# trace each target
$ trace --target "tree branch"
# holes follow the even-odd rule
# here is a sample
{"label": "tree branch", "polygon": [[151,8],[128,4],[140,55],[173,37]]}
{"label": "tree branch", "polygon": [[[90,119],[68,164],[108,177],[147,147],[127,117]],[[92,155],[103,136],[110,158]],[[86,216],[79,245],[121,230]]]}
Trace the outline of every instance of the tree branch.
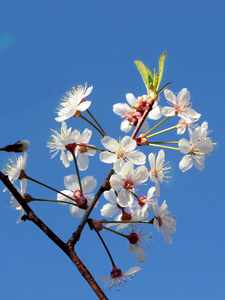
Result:
{"label": "tree branch", "polygon": [[0,179],[16,199],[23,208],[27,215],[24,219],[31,221],[43,231],[61,250],[68,256],[91,287],[100,300],[108,300],[108,299],[95,280],[89,271],[71,247],[68,247],[67,243],[63,242],[41,219],[40,220],[37,216],[32,210],[25,200],[13,185],[8,178],[8,176],[4,175],[0,170]]}

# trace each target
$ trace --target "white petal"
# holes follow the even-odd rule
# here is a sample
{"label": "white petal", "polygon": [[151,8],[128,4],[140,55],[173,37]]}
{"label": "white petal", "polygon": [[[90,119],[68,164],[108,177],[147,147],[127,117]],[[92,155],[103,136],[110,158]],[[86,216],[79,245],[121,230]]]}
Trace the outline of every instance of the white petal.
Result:
{"label": "white petal", "polygon": [[163,113],[162,112],[162,107],[157,105],[157,106],[150,111],[148,115],[148,118],[153,120],[157,120],[162,117]]}
{"label": "white petal", "polygon": [[69,190],[74,191],[78,189],[79,189],[79,187],[77,175],[73,174],[69,175],[64,177],[64,183],[65,187]]}
{"label": "white petal", "polygon": [[117,204],[117,198],[115,193],[113,189],[108,190],[110,191],[105,191],[103,194],[106,200],[107,199],[110,203],[114,204]]}
{"label": "white petal", "polygon": [[161,149],[158,154],[156,161],[156,166],[157,168],[161,168],[165,159],[165,152]]}
{"label": "white petal", "polygon": [[131,161],[132,163],[137,165],[141,165],[145,164],[146,160],[146,158],[145,154],[137,150],[133,151],[131,153],[127,154],[127,159]]}
{"label": "white petal", "polygon": [[117,158],[117,155],[114,153],[109,152],[105,151],[104,151],[100,153],[99,158],[102,162],[107,163],[112,163],[116,162]]}
{"label": "white petal", "polygon": [[88,109],[91,104],[91,101],[85,101],[81,103],[77,106],[77,110],[82,111],[84,111]]}
{"label": "white petal", "polygon": [[83,216],[86,211],[87,210],[81,209],[73,205],[70,205],[70,210],[71,214],[75,217],[83,217]]}
{"label": "white petal", "polygon": [[120,173],[123,179],[131,177],[132,174],[134,170],[134,166],[132,162],[128,161],[124,166],[121,171]]}
{"label": "white petal", "polygon": [[93,178],[95,177],[92,176],[86,176],[86,177],[82,179],[81,183],[83,188],[84,193],[90,193],[96,188],[97,184],[97,180]]}
{"label": "white petal", "polygon": [[173,242],[172,238],[167,229],[166,229],[162,227],[161,226],[163,236],[166,242],[170,244],[174,243]]}
{"label": "white petal", "polygon": [[191,155],[185,155],[182,159],[179,164],[179,167],[182,172],[184,172],[191,168],[193,165],[193,159]]}
{"label": "white petal", "polygon": [[107,203],[107,204],[103,206],[103,208],[99,211],[101,211],[101,215],[105,217],[108,217],[109,218],[113,216],[118,212],[118,208],[117,205],[112,205],[111,203]]}
{"label": "white petal", "polygon": [[125,119],[125,121],[124,119],[121,123],[121,127],[120,128],[122,131],[127,133],[132,129],[133,125],[131,125],[129,121]]}
{"label": "white petal", "polygon": [[123,103],[116,103],[118,104],[114,104],[113,107],[113,112],[118,115],[122,117],[124,117],[126,112],[130,112],[131,110],[130,106],[127,105],[129,104]]}
{"label": "white petal", "polygon": [[183,138],[184,139],[179,140],[178,144],[179,150],[180,148],[181,153],[187,154],[189,153],[191,149],[190,142],[187,140]]}
{"label": "white petal", "polygon": [[144,251],[144,249],[141,245],[137,243],[135,246],[136,246],[135,249],[135,254],[137,259],[139,263],[144,263],[146,261],[147,257]]}
{"label": "white petal", "polygon": [[[128,136],[125,136],[121,141],[122,147],[125,152],[130,152],[134,150],[136,148],[137,144],[135,140]],[[119,150],[118,148],[117,152]]]}
{"label": "white petal", "polygon": [[132,274],[137,272],[138,271],[142,269],[139,267],[134,267],[132,268],[123,274],[123,277],[126,277]]}
{"label": "white petal", "polygon": [[148,157],[149,163],[150,163],[150,167],[153,168],[155,167],[155,155],[156,154],[150,153]]}
{"label": "white petal", "polygon": [[159,223],[157,219],[155,218],[154,217],[153,225],[158,232],[160,232]]}
{"label": "white petal", "polygon": [[117,152],[119,149],[119,144],[117,140],[108,136],[105,136],[101,141],[103,146],[108,150],[112,151],[113,152]]}
{"label": "white petal", "polygon": [[124,119],[121,123],[121,128],[120,126],[121,131],[125,132],[126,133],[127,133],[132,129],[133,125],[131,125],[129,121],[125,119],[125,121]]}
{"label": "white petal", "polygon": [[149,175],[147,168],[145,166],[142,166],[138,167],[138,168],[134,170],[133,175],[132,177],[136,185],[140,185],[141,184],[147,180]]}
{"label": "white petal", "polygon": [[203,171],[203,170],[205,166],[204,159],[200,159],[196,160],[195,158],[194,163],[194,164],[198,170]]}
{"label": "white petal", "polygon": [[176,97],[172,91],[168,89],[165,89],[164,91],[164,95],[167,100],[173,104],[177,103],[176,102]]}
{"label": "white petal", "polygon": [[127,102],[132,106],[134,106],[137,100],[133,94],[131,93],[127,93],[126,96]]}
{"label": "white petal", "polygon": [[132,195],[128,190],[123,189],[119,192],[118,196],[118,200],[117,198],[118,204],[122,207],[126,207],[131,205],[133,200],[133,196]]}
{"label": "white petal", "polygon": [[89,164],[89,160],[88,156],[84,153],[81,153],[78,157],[77,159],[77,163],[80,171],[81,170],[82,171],[87,170]]}
{"label": "white petal", "polygon": [[164,116],[175,116],[175,111],[173,107],[170,107],[167,106],[163,107],[161,111]]}
{"label": "white petal", "polygon": [[110,183],[113,190],[114,189],[115,191],[119,191],[123,186],[123,182],[120,176],[116,174],[113,174],[110,179]]}

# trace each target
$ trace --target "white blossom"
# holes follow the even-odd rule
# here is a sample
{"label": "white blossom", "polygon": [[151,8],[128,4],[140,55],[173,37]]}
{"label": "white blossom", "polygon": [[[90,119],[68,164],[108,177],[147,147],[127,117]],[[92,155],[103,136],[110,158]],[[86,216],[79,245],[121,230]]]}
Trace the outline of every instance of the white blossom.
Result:
{"label": "white blossom", "polygon": [[[90,204],[94,198],[94,193],[90,193],[96,188],[97,184],[97,180],[92,176],[88,176],[82,179],[81,183],[83,194],[83,196],[81,192],[79,183],[77,175],[73,174],[71,175],[65,176],[64,181],[65,186],[67,190],[60,191],[70,197],[74,198],[74,203],[75,203],[81,206],[84,205],[90,205]],[[75,217],[81,217],[85,214],[85,209],[79,208],[79,207],[72,204],[70,204],[70,210],[71,214]],[[63,201],[73,203],[73,201],[65,196],[62,196],[64,195],[58,193],[57,196],[57,200],[59,201]]]}
{"label": "white blossom", "polygon": [[167,171],[171,168],[169,167],[165,167],[164,160],[165,162],[165,152],[162,150],[160,150],[156,159],[156,155],[152,153],[149,154],[148,159],[150,164],[150,168],[149,172],[150,180],[155,183],[156,193],[156,194],[159,198],[160,194],[160,192],[159,181],[161,184],[164,180],[165,176],[165,174],[169,172]]}
{"label": "white blossom", "polygon": [[[73,159],[71,152],[72,150],[77,158],[77,162],[79,169],[83,171],[87,169],[89,164],[89,160],[88,156],[93,156],[97,151],[88,148],[89,145],[88,144],[92,135],[92,131],[86,128],[82,134],[76,129],[71,132],[72,128],[67,129],[67,126],[65,122],[62,122],[61,129],[61,133],[56,132],[58,131],[52,130],[54,133],[52,136],[53,142],[48,142],[47,147],[50,148],[50,152],[55,152],[51,158],[55,157],[60,150],[61,152],[60,159],[65,167],[69,167],[70,163]],[[70,152],[66,150],[70,149]]]}
{"label": "white blossom", "polygon": [[153,205],[152,207],[155,214],[153,224],[156,230],[160,231],[160,227],[161,228],[163,236],[167,243],[171,244],[172,242],[172,238],[170,235],[170,233],[175,233],[176,229],[175,227],[176,225],[174,218],[169,216],[168,207],[165,200],[162,204],[160,208],[158,205],[158,201],[154,201]]}
{"label": "white blossom", "polygon": [[106,283],[105,287],[108,284],[110,284],[110,289],[114,286],[118,287],[117,288],[118,291],[119,289],[119,285],[127,282],[127,279],[131,280],[133,276],[136,276],[133,274],[142,269],[139,267],[134,267],[129,270],[123,274],[121,270],[114,266],[112,271],[110,273],[111,277],[105,277],[97,276],[99,279],[105,282],[107,282]]}
{"label": "white blossom", "polygon": [[113,138],[109,137],[110,136],[105,136],[101,141],[103,145],[108,151],[104,151],[100,153],[100,159],[102,162],[109,163],[114,163],[114,169],[121,169],[126,160],[130,161],[134,164],[139,165],[145,164],[146,158],[145,154],[137,150],[133,150],[136,148],[137,144],[135,140],[128,136],[126,136],[119,142]]}
{"label": "white blossom", "polygon": [[134,253],[139,263],[143,263],[146,261],[147,257],[145,253],[144,249],[141,245],[142,242],[143,244],[146,240],[146,238],[151,238],[151,236],[146,236],[142,228],[138,233],[137,230],[132,229],[132,232],[129,234],[128,239],[129,240],[128,249],[131,253]]}
{"label": "white blossom", "polygon": [[189,122],[194,120],[200,118],[201,115],[191,108],[190,97],[190,92],[185,88],[184,88],[179,92],[178,96],[175,96],[173,92],[169,89],[165,89],[164,93],[165,97],[172,106],[173,107],[170,107],[166,106],[162,108],[162,114],[168,117],[177,115],[181,118]]}
{"label": "white blossom", "polygon": [[66,120],[73,116],[76,116],[76,112],[79,116],[79,113],[84,111],[88,109],[91,103],[91,101],[86,101],[85,97],[87,97],[91,92],[93,88],[93,86],[92,86],[88,88],[87,87],[86,83],[85,86],[78,86],[78,88],[77,89],[73,88],[73,90],[67,93],[66,92],[67,96],[64,96],[63,103],[62,101],[61,106],[58,110],[58,117],[55,118],[56,121],[61,122]]}
{"label": "white blossom", "polygon": [[[7,168],[3,170],[5,175],[7,175],[9,179],[11,182],[12,183],[20,177],[21,173],[21,171],[25,169],[27,165],[27,160],[28,156],[26,152],[25,151],[24,155],[20,155],[19,157],[15,156],[15,161],[11,159],[9,160],[10,162],[10,164],[7,164],[5,167]],[[6,191],[8,189],[6,188],[2,191]]]}
{"label": "white blossom", "polygon": [[182,159],[179,164],[179,168],[184,172],[191,168],[194,162],[194,164],[198,170],[203,171],[203,170],[205,166],[204,159],[205,161],[205,155],[210,153],[213,149],[213,145],[212,140],[208,137],[207,136],[207,131],[208,125],[207,123],[203,123],[202,127],[197,127],[194,132],[190,133],[190,143],[189,141],[185,139],[181,139],[178,144],[181,152],[185,154],[186,154]]}
{"label": "white blossom", "polygon": [[111,188],[118,192],[119,190],[118,197],[118,204],[123,207],[127,207],[128,206],[132,203],[133,197],[132,193],[130,192],[133,192],[135,187],[138,186],[144,182],[148,179],[148,172],[146,167],[145,166],[141,166],[137,167],[134,171],[134,166],[132,162],[128,161],[129,162],[125,163],[121,170],[122,171],[118,174],[113,174],[110,179]]}

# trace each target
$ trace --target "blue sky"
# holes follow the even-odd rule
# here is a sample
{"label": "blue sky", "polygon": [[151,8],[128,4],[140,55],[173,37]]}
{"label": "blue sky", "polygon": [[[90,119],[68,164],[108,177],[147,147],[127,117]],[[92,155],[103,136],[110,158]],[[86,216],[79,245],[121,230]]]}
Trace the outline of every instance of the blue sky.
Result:
{"label": "blue sky", "polygon": [[[104,127],[107,134],[118,139],[124,135],[120,130],[120,118],[112,112],[113,104],[126,101],[125,96],[128,91],[136,96],[146,93],[145,87],[134,63],[135,59],[142,61],[151,69],[157,66],[159,57],[166,50],[167,54],[162,85],[171,82],[170,89],[178,93],[184,86],[190,91],[194,109],[202,114],[201,121],[207,120],[213,141],[218,143],[211,157],[207,157],[204,171],[200,172],[194,168],[183,174],[177,166],[183,155],[177,151],[166,151],[166,157],[172,167],[170,184],[163,184],[160,201],[166,200],[176,219],[177,229],[172,245],[168,245],[153,227],[149,229],[153,236],[146,250],[148,258],[145,264],[140,265],[127,249],[127,242],[108,233],[103,234],[117,264],[124,272],[134,266],[140,266],[143,270],[136,277],[119,291],[105,289],[109,299],[163,299],[219,299],[224,297],[225,260],[224,181],[224,158],[222,149],[224,142],[224,94],[223,90],[225,65],[224,54],[224,14],[225,4],[221,1],[130,1],[126,0],[66,1],[13,1],[2,1],[0,13],[0,51],[1,141],[2,146],[23,139],[29,139],[31,144],[28,154],[27,174],[59,189],[64,189],[63,180],[64,176],[74,173],[73,165],[68,169],[63,167],[58,156],[51,160],[46,144],[51,140],[51,129],[60,130],[60,124],[54,120],[62,96],[74,86],[81,85],[86,82],[94,87],[89,99],[92,100],[91,111]],[[0,294],[2,299],[44,300],[49,299],[96,299],[95,295],[66,256],[32,224],[28,222],[16,224],[19,214],[8,209],[8,193],[2,193],[0,204],[0,243],[1,247],[0,264]],[[95,234],[86,227],[77,248],[77,253],[95,276],[108,276],[111,268],[109,260]],[[33,203],[32,208],[65,242],[80,222],[69,214],[69,207],[49,203]],[[100,186],[109,170],[109,166],[99,162],[97,155],[91,159],[90,167],[83,176],[92,175],[96,177]],[[55,194],[29,182],[27,192],[38,197],[54,198]],[[68,125],[82,130],[87,127],[83,121],[69,119]],[[0,161],[2,170],[12,155],[7,153],[1,153]],[[98,210],[107,202],[102,198],[93,216],[99,217]],[[93,133],[92,143],[100,146],[98,133]],[[166,99],[162,96],[162,105],[166,105]]]}

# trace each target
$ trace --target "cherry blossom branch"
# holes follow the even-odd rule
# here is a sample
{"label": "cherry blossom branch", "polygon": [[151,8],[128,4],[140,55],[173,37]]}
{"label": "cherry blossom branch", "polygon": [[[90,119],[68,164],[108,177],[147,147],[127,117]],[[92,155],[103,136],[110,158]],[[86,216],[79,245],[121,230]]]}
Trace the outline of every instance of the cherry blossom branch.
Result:
{"label": "cherry blossom branch", "polygon": [[138,121],[137,125],[131,137],[132,138],[134,139],[136,136],[144,121],[149,113],[152,109],[155,101],[157,99],[152,98],[149,102],[149,106],[147,110],[146,109],[142,116]]}
{"label": "cherry blossom branch", "polygon": [[105,191],[109,189],[108,183],[111,176],[114,172],[113,168],[112,168],[105,179],[101,187],[100,187],[93,200],[89,207],[87,209],[77,229],[72,235],[72,237],[68,240],[67,245],[70,247],[68,248],[74,249],[74,247],[78,240],[80,239],[81,233],[84,227],[88,220],[89,216],[100,197],[103,193]]}
{"label": "cherry blossom branch", "polygon": [[108,299],[95,280],[89,271],[77,255],[74,250],[69,247],[67,243],[64,242],[38,217],[29,206],[24,199],[13,185],[8,178],[8,176],[4,175],[0,170],[0,179],[16,199],[23,208],[27,215],[22,219],[31,221],[43,231],[61,250],[68,256],[91,287],[100,300],[105,300],[109,300]]}

